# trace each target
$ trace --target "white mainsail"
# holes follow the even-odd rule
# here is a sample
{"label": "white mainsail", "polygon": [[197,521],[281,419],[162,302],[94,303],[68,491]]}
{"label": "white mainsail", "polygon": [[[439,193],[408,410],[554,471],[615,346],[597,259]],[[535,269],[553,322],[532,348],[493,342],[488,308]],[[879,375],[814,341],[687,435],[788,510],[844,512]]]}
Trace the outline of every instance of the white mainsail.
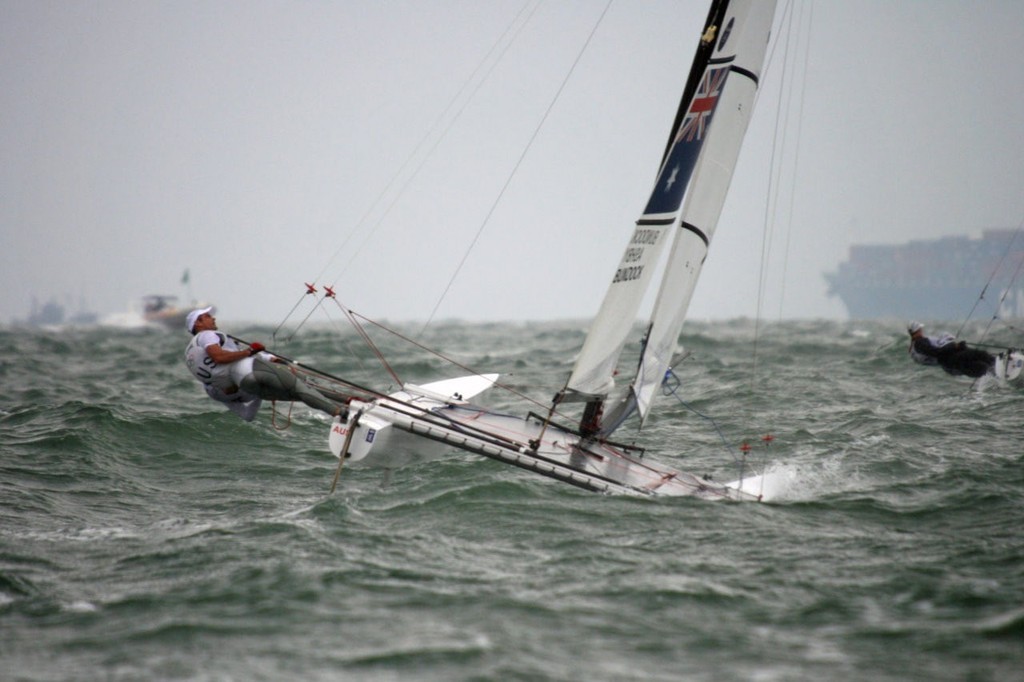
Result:
{"label": "white mainsail", "polygon": [[724,2],[714,2],[708,17],[658,175],[647,205],[628,243],[585,341],[567,385],[568,390],[586,398],[604,398],[614,387],[613,373],[665,245],[671,236],[671,228],[679,214],[684,194],[704,140],[702,133],[713,112],[715,101],[695,98],[697,84],[714,75],[716,79],[727,75],[728,70],[720,65],[712,69],[710,59],[728,62],[732,58],[715,41]]}
{"label": "white mainsail", "polygon": [[[680,329],[722,207],[749,118],[768,41],[775,8],[775,0],[734,0],[716,18],[714,7],[704,36],[716,42],[688,101],[682,102],[686,112],[680,119],[654,189],[587,338],[566,388],[589,397],[605,397],[612,388],[614,371],[664,243],[675,237],[646,336],[642,357],[631,390],[607,418],[602,431],[609,434],[638,406],[642,420],[647,414],[655,391],[671,360]],[[622,272],[640,275],[623,283]]]}
{"label": "white mainsail", "polygon": [[670,363],[685,316],[723,206],[742,143],[752,112],[775,10],[775,1],[743,0],[732,4],[730,10],[745,18],[732,28],[732,38],[736,43],[736,55],[730,67],[730,74],[720,95],[713,125],[709,131],[687,194],[676,236],[652,315],[651,324],[632,390],[641,420],[646,418],[654,396]]}

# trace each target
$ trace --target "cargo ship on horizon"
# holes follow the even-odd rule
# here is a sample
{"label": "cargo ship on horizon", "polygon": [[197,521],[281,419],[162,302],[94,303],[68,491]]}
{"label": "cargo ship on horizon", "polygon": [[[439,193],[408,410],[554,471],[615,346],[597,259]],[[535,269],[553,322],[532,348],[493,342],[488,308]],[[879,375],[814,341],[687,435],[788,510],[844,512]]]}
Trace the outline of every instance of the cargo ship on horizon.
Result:
{"label": "cargo ship on horizon", "polygon": [[899,245],[851,245],[847,260],[839,264],[837,272],[823,274],[829,286],[828,295],[840,297],[851,319],[891,318],[954,321],[967,319],[984,290],[984,300],[978,304],[975,316],[991,317],[998,310],[998,317],[1005,319],[1024,318],[1024,284],[1021,271],[1024,260],[1024,236],[1014,229],[991,229],[983,232],[981,237],[953,236],[929,240],[915,240]]}

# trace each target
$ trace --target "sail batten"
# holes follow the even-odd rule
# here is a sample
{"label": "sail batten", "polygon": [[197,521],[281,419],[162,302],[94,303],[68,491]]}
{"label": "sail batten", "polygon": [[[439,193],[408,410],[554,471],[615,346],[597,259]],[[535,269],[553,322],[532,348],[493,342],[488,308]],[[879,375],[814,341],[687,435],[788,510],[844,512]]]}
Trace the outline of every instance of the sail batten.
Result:
{"label": "sail batten", "polygon": [[683,221],[680,225],[681,229],[688,230],[700,238],[704,242],[705,246],[709,246],[710,242],[710,237],[703,231],[694,225]]}

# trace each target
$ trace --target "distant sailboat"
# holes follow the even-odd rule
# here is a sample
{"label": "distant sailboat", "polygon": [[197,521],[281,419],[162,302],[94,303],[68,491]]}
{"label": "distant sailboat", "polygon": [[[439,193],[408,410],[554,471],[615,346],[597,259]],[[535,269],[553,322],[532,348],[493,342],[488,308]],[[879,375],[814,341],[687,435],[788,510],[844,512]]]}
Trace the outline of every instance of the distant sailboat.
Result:
{"label": "distant sailboat", "polygon": [[[330,448],[343,462],[389,457],[408,449],[414,451],[431,441],[466,450],[589,490],[607,492],[700,496],[721,499],[759,499],[759,477],[743,477],[733,483],[720,484],[649,461],[638,448],[615,444],[609,438],[631,414],[645,420],[671,361],[686,311],[717,223],[754,104],[776,4],[766,0],[717,0],[712,3],[653,190],[627,244],[572,373],[547,414],[513,416],[484,409],[468,402],[497,381],[497,374],[465,376],[420,386],[406,385],[396,393],[352,402],[347,418],[337,418],[331,426]],[[672,243],[651,318],[646,328],[636,375],[626,389],[616,393],[613,376],[662,252]],[[575,426],[556,423],[558,406],[575,401],[586,403],[581,422]]]}

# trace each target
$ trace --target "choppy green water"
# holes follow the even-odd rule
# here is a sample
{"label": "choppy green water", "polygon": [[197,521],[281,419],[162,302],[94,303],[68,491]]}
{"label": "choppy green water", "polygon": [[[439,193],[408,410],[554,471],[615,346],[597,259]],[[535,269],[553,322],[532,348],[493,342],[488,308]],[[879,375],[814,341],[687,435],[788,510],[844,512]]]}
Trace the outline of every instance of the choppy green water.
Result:
{"label": "choppy green water", "polygon": [[[682,395],[695,410],[713,416],[731,446],[771,430],[777,441],[757,451],[774,474],[769,504],[597,496],[460,452],[392,472],[346,467],[335,495],[327,494],[336,461],[326,452],[327,421],[298,406],[290,430],[276,432],[266,409],[256,423],[245,424],[203,396],[180,362],[185,335],[77,329],[61,333],[0,330],[0,619],[0,678],[23,680],[1024,680],[1024,388],[969,391],[969,382],[910,364],[898,324],[782,323],[762,328],[754,371],[751,323],[689,324],[683,339],[694,354],[681,366]],[[513,372],[504,380],[544,402],[559,388],[583,334],[576,324],[436,326],[427,340],[476,370]],[[668,397],[641,437],[657,460],[724,479],[730,459],[712,425]],[[287,355],[382,388],[371,360],[349,358],[343,342],[328,334],[310,334],[281,350]],[[426,381],[454,374],[420,349],[388,349],[403,380]],[[267,329],[230,330],[265,340]]]}

